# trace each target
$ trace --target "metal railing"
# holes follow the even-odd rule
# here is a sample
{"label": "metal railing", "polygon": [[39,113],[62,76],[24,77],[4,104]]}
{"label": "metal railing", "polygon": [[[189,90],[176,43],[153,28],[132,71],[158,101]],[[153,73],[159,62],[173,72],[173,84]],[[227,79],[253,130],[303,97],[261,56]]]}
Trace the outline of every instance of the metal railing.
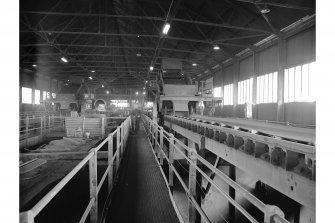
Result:
{"label": "metal railing", "polygon": [[23,140],[28,140],[29,137],[32,137],[40,135],[42,136],[49,132],[53,129],[60,127],[64,128],[65,124],[64,123],[65,117],[63,116],[57,116],[53,114],[49,115],[38,116],[38,115],[28,116],[19,119],[19,131],[20,141]]}
{"label": "metal railing", "polygon": [[[316,159],[316,151],[315,146],[293,141],[285,140],[280,138],[268,136],[242,131],[224,126],[219,126],[179,117],[169,116],[165,116],[164,119],[169,122],[214,140],[240,150],[259,159],[263,154],[263,157],[266,153],[265,160],[273,165],[284,169],[291,172],[295,166],[299,164],[299,159],[303,158],[305,163],[308,167],[308,171],[303,176],[315,181]],[[278,157],[279,154],[282,158]]]}
{"label": "metal railing", "polygon": [[[131,127],[131,119],[129,116],[114,132],[109,134],[107,138],[96,147],[91,149],[86,157],[82,160],[52,189],[38,202],[29,210],[24,212],[20,213],[20,223],[33,223],[35,218],[43,209],[60,191],[79,171],[87,162],[89,165],[89,178],[90,200],[80,220],[80,223],[84,223],[88,215],[90,214],[90,223],[98,223],[98,195],[101,188],[107,177],[108,177],[108,193],[113,189],[113,179],[119,169],[120,161],[124,153],[125,146],[128,138]],[[99,183],[98,181],[97,166],[97,152],[108,142],[108,165]],[[115,135],[116,143],[115,154],[113,151],[113,145],[114,135]],[[115,163],[115,171],[113,170]]]}
{"label": "metal railing", "polygon": [[[251,215],[237,202],[226,192],[198,166],[199,162],[202,164],[214,173],[222,180],[247,200],[261,211],[264,213],[264,222],[267,223],[273,222],[278,223],[289,223],[284,217],[284,213],[276,206],[265,204],[237,183],[215,167],[205,159],[198,154],[195,149],[189,147],[169,133],[164,130],[164,128],[155,123],[149,118],[143,115],[142,118],[148,138],[154,148],[157,148],[157,154],[161,165],[163,165],[163,159],[167,161],[169,168],[168,181],[171,188],[173,185],[173,177],[176,176],[183,188],[189,200],[200,215],[204,222],[209,223],[210,221],[204,210],[202,209],[200,204],[196,201],[195,195],[191,185],[187,186],[174,165],[174,155],[176,150],[189,164],[190,171],[191,172],[193,168],[193,173],[197,171],[205,179],[232,205],[244,215],[249,221],[254,223],[259,222]],[[163,151],[164,145],[164,139],[170,143],[167,149],[167,154]],[[189,174],[189,182],[194,182],[196,175],[197,174]],[[188,157],[180,148],[180,147],[188,152]]]}

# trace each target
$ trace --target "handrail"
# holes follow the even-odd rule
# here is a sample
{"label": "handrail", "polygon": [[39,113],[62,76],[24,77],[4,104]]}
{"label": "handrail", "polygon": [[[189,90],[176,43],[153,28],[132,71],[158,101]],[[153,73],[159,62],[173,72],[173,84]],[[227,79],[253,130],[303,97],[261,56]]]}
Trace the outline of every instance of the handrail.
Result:
{"label": "handrail", "polygon": [[[265,204],[237,183],[227,176],[221,172],[206,160],[202,157],[171,134],[167,133],[164,128],[155,123],[148,117],[143,115],[142,118],[146,124],[145,125],[148,129],[147,135],[152,139],[153,146],[157,145],[162,155],[161,158],[167,160],[170,170],[175,174],[182,185],[187,195],[192,203],[196,209],[201,215],[205,222],[209,222],[208,218],[199,205],[194,203],[196,201],[194,197],[189,193],[189,189],[184,183],[180,176],[177,172],[173,165],[173,161],[169,160],[169,158],[162,149],[164,145],[164,138],[170,142],[170,146],[168,149],[170,150],[169,155],[173,150],[177,150],[189,163],[194,168],[213,186],[218,190],[220,194],[227,198],[229,202],[233,205],[247,218],[252,222],[257,222],[251,215],[232,198],[225,192],[207,175],[182,151],[180,149],[177,144],[190,153],[193,158],[201,162],[202,163],[219,177],[226,183],[233,188],[246,199],[252,204],[264,213],[264,222],[269,223],[273,221],[277,223],[289,223],[284,217],[283,213],[277,206],[269,205]],[[161,135],[163,132],[163,136],[159,141],[158,135],[158,131]],[[174,179],[170,179],[171,176],[169,174],[169,181]]]}
{"label": "handrail", "polygon": [[[33,223],[35,218],[43,209],[60,191],[79,171],[88,161],[89,163],[90,201],[81,218],[80,222],[85,222],[86,218],[90,212],[91,223],[96,223],[98,220],[98,195],[103,183],[108,175],[108,192],[112,191],[113,185],[113,180],[114,174],[113,167],[115,162],[116,173],[118,171],[120,162],[120,158],[122,158],[131,127],[131,119],[129,116],[114,132],[109,134],[107,138],[96,147],[91,149],[86,157],[82,160],[53,188],[36,204],[30,210],[20,213],[20,222]],[[97,153],[105,143],[108,143],[108,165],[99,183],[97,181]],[[116,150],[114,155],[113,153],[113,142],[115,133],[116,135]]]}

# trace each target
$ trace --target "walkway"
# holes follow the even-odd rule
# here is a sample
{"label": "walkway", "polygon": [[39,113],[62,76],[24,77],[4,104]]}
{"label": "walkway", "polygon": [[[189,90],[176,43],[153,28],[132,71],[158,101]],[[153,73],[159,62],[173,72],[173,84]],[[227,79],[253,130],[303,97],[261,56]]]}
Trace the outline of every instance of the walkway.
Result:
{"label": "walkway", "polygon": [[168,190],[158,166],[146,135],[142,124],[140,124],[139,129],[133,134],[129,136],[127,149],[123,159],[120,171],[120,177],[112,196],[112,201],[107,214],[106,222],[139,222],[148,223],[153,222],[168,223],[179,222],[178,218],[176,214],[169,196]]}

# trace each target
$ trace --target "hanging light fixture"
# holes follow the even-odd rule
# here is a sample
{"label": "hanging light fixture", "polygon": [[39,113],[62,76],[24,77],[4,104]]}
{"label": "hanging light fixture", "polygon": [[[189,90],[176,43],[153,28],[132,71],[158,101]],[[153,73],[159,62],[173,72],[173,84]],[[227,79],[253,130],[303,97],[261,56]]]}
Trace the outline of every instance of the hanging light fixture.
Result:
{"label": "hanging light fixture", "polygon": [[164,27],[163,28],[162,34],[164,35],[168,35],[167,34],[170,28],[170,24],[169,23],[165,23]]}
{"label": "hanging light fixture", "polygon": [[64,57],[61,58],[61,59],[64,63],[68,63],[68,60]]}
{"label": "hanging light fixture", "polygon": [[193,65],[194,67],[198,65],[196,63],[192,63],[192,67]]}
{"label": "hanging light fixture", "polygon": [[270,12],[270,10],[266,4],[265,4],[263,8],[262,8],[260,12],[263,14],[266,14]]}
{"label": "hanging light fixture", "polygon": [[150,71],[153,71],[154,67],[152,66],[150,66]]}
{"label": "hanging light fixture", "polygon": [[93,79],[90,75],[89,79],[92,80]]}
{"label": "hanging light fixture", "polygon": [[141,53],[139,52],[135,55],[139,57],[141,56]]}
{"label": "hanging light fixture", "polygon": [[213,48],[215,50],[219,50],[221,48],[217,45],[214,45]]}

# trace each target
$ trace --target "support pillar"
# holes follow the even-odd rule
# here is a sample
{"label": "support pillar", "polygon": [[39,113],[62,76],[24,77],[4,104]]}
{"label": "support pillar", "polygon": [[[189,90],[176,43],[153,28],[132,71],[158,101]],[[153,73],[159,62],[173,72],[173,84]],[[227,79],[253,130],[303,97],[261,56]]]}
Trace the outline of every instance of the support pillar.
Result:
{"label": "support pillar", "polygon": [[238,87],[239,69],[239,59],[236,58],[233,64],[233,81],[234,79],[233,86],[233,111],[234,117],[237,117],[237,113],[238,95]]}
{"label": "support pillar", "polygon": [[252,90],[252,119],[256,119],[258,118],[257,111],[257,76],[259,76],[260,75],[259,70],[259,54],[254,51],[253,54],[253,61],[254,73],[252,77],[253,77]]}
{"label": "support pillar", "polygon": [[286,121],[285,120],[284,109],[284,74],[287,62],[286,44],[286,40],[280,38],[278,44],[278,52],[279,56],[278,57],[278,82],[277,99],[278,97],[277,106],[277,121],[282,122]]}
{"label": "support pillar", "polygon": [[[229,222],[235,222],[235,207],[230,202],[229,205]],[[236,181],[236,168],[233,164],[229,165],[229,176],[232,180]],[[235,189],[233,187],[229,186],[229,196],[234,199],[235,199]]]}
{"label": "support pillar", "polygon": [[153,122],[156,123],[157,123],[157,112],[158,114],[157,107],[157,100],[156,98],[153,104]]}
{"label": "support pillar", "polygon": [[[194,165],[189,165],[189,192],[190,196],[193,196],[197,202],[200,207],[201,205],[201,197],[202,177],[200,173],[197,170],[195,166],[196,164],[199,168],[199,164],[197,161],[197,151],[196,147],[198,147],[199,152],[203,147],[204,149],[204,143],[205,139],[203,136],[201,139],[201,145],[199,146],[194,142],[188,139],[188,147],[192,149],[188,155]],[[189,206],[188,210],[189,214],[189,223],[200,223],[201,221],[201,216],[197,211],[195,207],[192,203],[193,202],[189,201]]]}

